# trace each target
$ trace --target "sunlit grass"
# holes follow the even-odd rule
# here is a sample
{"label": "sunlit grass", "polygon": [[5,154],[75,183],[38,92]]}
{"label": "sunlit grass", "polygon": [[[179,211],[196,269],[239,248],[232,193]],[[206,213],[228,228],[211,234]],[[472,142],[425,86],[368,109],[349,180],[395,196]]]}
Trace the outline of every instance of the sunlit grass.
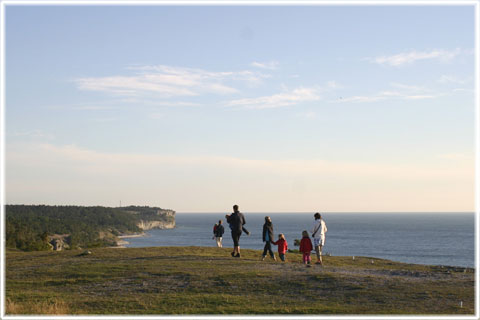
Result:
{"label": "sunlit grass", "polygon": [[297,253],[287,253],[287,264],[270,260],[261,261],[261,252],[254,250],[242,250],[242,258],[231,258],[229,248],[183,247],[156,247],[119,249],[105,248],[91,249],[92,255],[81,255],[82,251],[44,252],[30,252],[6,251],[6,306],[7,314],[183,314],[436,314],[474,314],[474,269],[440,267],[406,264],[366,257],[324,257],[325,266],[307,267],[301,263],[301,255]]}

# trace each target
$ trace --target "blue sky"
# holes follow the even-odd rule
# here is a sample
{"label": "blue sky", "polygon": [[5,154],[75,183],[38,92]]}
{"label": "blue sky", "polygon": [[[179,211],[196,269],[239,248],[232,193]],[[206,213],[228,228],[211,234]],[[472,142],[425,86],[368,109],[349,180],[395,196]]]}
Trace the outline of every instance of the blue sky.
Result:
{"label": "blue sky", "polygon": [[474,7],[468,6],[22,6],[6,6],[6,203],[82,204],[115,206],[121,204],[154,205],[181,211],[225,211],[237,202],[246,211],[474,211]]}

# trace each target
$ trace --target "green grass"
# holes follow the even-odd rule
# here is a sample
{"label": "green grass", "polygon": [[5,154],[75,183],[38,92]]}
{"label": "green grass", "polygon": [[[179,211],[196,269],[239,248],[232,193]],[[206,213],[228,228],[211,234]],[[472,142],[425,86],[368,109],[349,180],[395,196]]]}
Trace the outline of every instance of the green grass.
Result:
{"label": "green grass", "polygon": [[324,257],[325,266],[305,267],[301,262],[301,254],[287,253],[287,263],[260,260],[260,251],[242,249],[242,258],[231,258],[229,249],[197,247],[155,247],[151,248],[101,248],[91,249],[92,255],[81,255],[82,251],[75,250],[59,252],[28,252],[6,251],[6,314],[85,314],[100,315],[123,314],[153,315],[160,314],[380,314],[474,314],[474,269],[439,267],[398,263],[386,260],[363,257]]}

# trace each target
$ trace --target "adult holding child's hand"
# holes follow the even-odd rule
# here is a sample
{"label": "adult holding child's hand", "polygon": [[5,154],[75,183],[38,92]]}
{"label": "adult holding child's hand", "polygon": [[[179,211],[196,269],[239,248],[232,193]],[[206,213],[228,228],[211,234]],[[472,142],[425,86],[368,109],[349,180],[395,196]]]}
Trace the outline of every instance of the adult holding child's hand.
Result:
{"label": "adult holding child's hand", "polygon": [[262,261],[264,260],[268,252],[273,260],[277,260],[276,259],[273,252],[271,247],[271,243],[273,242],[274,237],[272,219],[268,216],[265,217],[265,222],[263,226],[263,233],[262,238],[265,243],[264,250],[262,257]]}

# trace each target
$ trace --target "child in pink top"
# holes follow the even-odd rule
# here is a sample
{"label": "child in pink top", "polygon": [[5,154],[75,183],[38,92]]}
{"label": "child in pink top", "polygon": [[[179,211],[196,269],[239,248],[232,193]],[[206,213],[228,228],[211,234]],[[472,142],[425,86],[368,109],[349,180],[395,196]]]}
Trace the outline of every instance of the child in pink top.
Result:
{"label": "child in pink top", "polygon": [[285,254],[288,249],[288,244],[283,234],[279,234],[278,239],[275,243],[274,241],[273,244],[278,245],[278,252],[281,259],[281,260],[285,262]]}
{"label": "child in pink top", "polygon": [[310,254],[313,248],[312,243],[310,239],[307,231],[306,230],[302,232],[302,239],[300,243],[300,247],[299,251],[303,253],[303,262],[309,266],[311,262],[311,259]]}

